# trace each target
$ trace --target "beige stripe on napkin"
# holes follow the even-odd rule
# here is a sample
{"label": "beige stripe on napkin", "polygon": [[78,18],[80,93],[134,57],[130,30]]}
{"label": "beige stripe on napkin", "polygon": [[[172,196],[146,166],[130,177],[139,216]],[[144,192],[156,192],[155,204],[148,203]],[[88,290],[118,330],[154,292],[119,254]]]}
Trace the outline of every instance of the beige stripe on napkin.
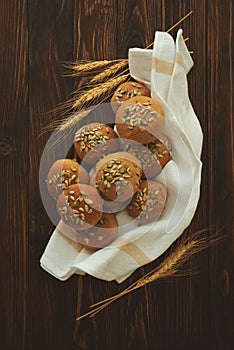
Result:
{"label": "beige stripe on napkin", "polygon": [[[165,74],[170,75],[172,75],[174,67],[174,63],[166,62],[168,61],[161,60],[155,57],[153,57],[152,60],[152,67],[156,72]],[[181,66],[182,67],[184,67],[184,65],[182,57],[180,53],[178,51],[176,54],[176,59],[175,63]]]}
{"label": "beige stripe on napkin", "polygon": [[159,59],[155,57],[153,57],[152,60],[152,67],[155,71],[159,73],[163,73],[168,75],[172,75],[174,66],[174,63],[172,63],[165,61]]}
{"label": "beige stripe on napkin", "polygon": [[176,54],[176,63],[181,66],[184,67],[183,59],[180,53],[178,51]]}
{"label": "beige stripe on napkin", "polygon": [[117,238],[119,239],[115,241],[115,245],[117,245],[119,249],[136,261],[138,265],[142,265],[151,262],[151,260],[138,246],[133,243],[122,237],[121,238]]}

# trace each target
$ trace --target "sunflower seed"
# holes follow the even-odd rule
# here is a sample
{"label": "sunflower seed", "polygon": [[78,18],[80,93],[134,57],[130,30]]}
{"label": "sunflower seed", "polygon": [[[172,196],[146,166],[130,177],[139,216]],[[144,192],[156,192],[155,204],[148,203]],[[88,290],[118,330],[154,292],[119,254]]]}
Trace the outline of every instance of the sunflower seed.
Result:
{"label": "sunflower seed", "polygon": [[87,198],[83,200],[86,201],[84,202],[90,205],[93,204],[93,200],[92,200],[88,198]]}

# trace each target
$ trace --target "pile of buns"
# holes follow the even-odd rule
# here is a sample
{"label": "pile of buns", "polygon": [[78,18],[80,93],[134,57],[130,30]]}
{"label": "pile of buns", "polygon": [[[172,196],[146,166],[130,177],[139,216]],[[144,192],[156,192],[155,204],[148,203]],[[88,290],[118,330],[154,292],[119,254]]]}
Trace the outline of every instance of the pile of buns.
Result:
{"label": "pile of buns", "polygon": [[155,177],[161,172],[164,167],[171,159],[171,149],[169,141],[163,134],[165,122],[164,112],[159,103],[149,97],[151,92],[142,84],[134,81],[129,81],[120,85],[111,98],[111,106],[115,114],[115,124],[113,128],[109,125],[97,122],[82,126],[74,134],[74,149],[76,153],[76,159],[59,159],[51,166],[46,180],[49,194],[56,200],[57,210],[63,222],[73,229],[73,239],[84,246],[98,249],[106,246],[114,240],[118,233],[118,222],[115,214],[125,209],[130,217],[144,224],[159,218],[165,208],[167,199],[167,190],[163,184],[159,183]]}

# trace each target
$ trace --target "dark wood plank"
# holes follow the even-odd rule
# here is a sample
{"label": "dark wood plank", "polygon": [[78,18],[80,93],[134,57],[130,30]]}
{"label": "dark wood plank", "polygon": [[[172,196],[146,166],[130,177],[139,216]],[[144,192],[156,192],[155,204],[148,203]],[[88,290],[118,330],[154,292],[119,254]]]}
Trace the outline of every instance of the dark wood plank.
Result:
{"label": "dark wood plank", "polygon": [[[1,208],[2,218],[0,251],[1,261],[0,285],[1,289],[0,314],[0,347],[7,350],[35,349],[66,350],[133,349],[182,350],[186,349],[231,350],[234,346],[233,328],[234,296],[233,219],[232,174],[233,134],[232,125],[233,103],[233,72],[232,68],[233,52],[233,2],[229,0],[217,1],[181,0],[103,1],[98,0],[78,1],[12,1],[0,2],[0,40],[2,52],[0,59],[1,94],[0,171],[3,179]],[[52,113],[50,118],[44,115],[67,98],[70,92],[78,86],[80,81],[62,77],[61,61],[80,59],[99,59],[126,58],[130,47],[143,47],[153,40],[155,30],[167,29],[192,8],[195,13],[181,25],[185,37],[189,37],[188,46],[193,52],[195,65],[188,77],[190,97],[204,130],[203,165],[201,196],[195,216],[186,234],[188,235],[202,227],[214,225],[216,231],[222,228],[223,241],[193,258],[185,267],[188,272],[198,272],[191,276],[151,284],[114,303],[92,319],[87,318],[77,324],[73,342],[76,311],[80,314],[86,312],[90,304],[119,292],[147,271],[156,266],[163,257],[136,272],[126,281],[120,285],[99,280],[87,275],[72,278],[65,282],[60,282],[40,268],[39,260],[51,234],[53,227],[42,205],[38,185],[38,172],[41,155],[50,132],[38,138],[42,125],[58,118],[58,114]],[[177,28],[171,34],[176,35]]]}
{"label": "dark wood plank", "polygon": [[228,350],[234,348],[234,339],[233,335],[234,323],[233,315],[234,311],[234,289],[233,285],[234,273],[234,256],[233,213],[233,133],[232,127],[233,123],[233,5],[233,1],[229,0],[208,2],[209,6],[208,31],[208,69],[209,85],[207,101],[208,101],[209,141],[210,169],[209,201],[210,217],[210,223],[216,226],[216,230],[222,229],[222,234],[225,238],[222,244],[213,247],[210,256],[210,302],[209,306],[211,325],[210,324],[212,337],[211,340],[212,348],[223,349]]}
{"label": "dark wood plank", "polygon": [[[165,12],[165,28],[171,27],[171,19],[175,22],[185,14],[192,10],[194,14],[171,32],[175,36],[178,28],[181,27],[184,33],[184,38],[189,37],[187,44],[190,49],[194,51],[193,58],[194,62],[194,66],[188,76],[190,98],[202,126],[204,137],[202,156],[203,167],[202,172],[201,195],[195,216],[189,228],[186,232],[190,234],[203,227],[209,227],[208,211],[209,195],[208,191],[209,177],[209,158],[207,136],[208,127],[206,94],[207,88],[206,66],[207,62],[206,34],[206,19],[208,15],[205,2],[193,1],[180,2],[180,1],[173,2],[173,7],[167,6],[171,3],[165,0],[165,5],[167,9]],[[170,339],[168,347],[173,346],[179,349],[186,349],[188,345],[195,348],[199,347],[210,348],[208,302],[209,276],[208,251],[205,251],[194,258],[190,264],[190,273],[196,270],[196,275],[187,278],[187,286],[184,285],[184,281],[178,280],[173,289],[178,297],[175,301],[171,300],[171,291],[168,292],[168,296],[170,308],[172,307],[173,313],[170,313],[171,321],[169,320],[171,327],[171,332],[176,335],[172,339],[169,332],[167,338]],[[173,305],[177,305],[177,311],[180,315],[180,320],[176,322],[177,318],[174,310]],[[199,78],[203,75],[203,79]],[[200,94],[204,96],[202,99]]]}
{"label": "dark wood plank", "polygon": [[[117,58],[117,1],[75,1],[74,10],[74,59],[89,59],[93,60],[112,59]],[[86,319],[81,322],[77,323],[75,331],[75,339],[78,349],[101,349],[116,348],[118,343],[115,341],[116,333],[116,328],[113,324],[114,317],[108,313],[104,313],[98,320],[94,319]],[[90,304],[97,300],[108,296],[119,289],[114,282],[115,287],[113,291],[112,284],[91,277],[87,275],[83,277],[81,275],[78,280],[78,289],[77,293],[78,305],[77,310],[78,314],[86,312]],[[74,89],[79,85],[79,80],[75,82]],[[110,321],[111,317],[112,323]]]}
{"label": "dark wood plank", "polygon": [[[111,348],[116,350],[120,348],[127,349],[128,345],[131,346],[129,336],[131,331],[129,323],[126,323],[126,316],[128,315],[127,308],[130,304],[127,298],[118,303],[114,304],[111,309],[105,311],[95,319],[86,319],[78,323],[75,335],[78,348],[91,349],[106,349]],[[127,57],[127,52],[120,52],[119,45],[125,35],[124,27],[126,24],[123,20],[120,25],[123,14],[120,7],[123,6],[123,2],[118,2],[118,13],[112,2],[112,6],[109,10],[108,21],[110,28],[105,32],[106,16],[102,16],[103,9],[93,1],[93,6],[75,11],[80,14],[81,18],[76,22],[87,25],[96,17],[96,22],[99,28],[99,31],[103,30],[106,34],[100,34],[98,47],[95,47],[97,39],[94,32],[88,33],[78,31],[79,35],[83,35],[83,44],[81,48],[78,45],[78,58],[86,58],[86,51],[83,46],[89,47],[89,51],[88,58],[97,59],[121,57]],[[87,311],[89,305],[95,301],[102,299],[116,293],[125,286],[132,281],[128,281],[119,287],[115,282],[108,283],[86,276],[79,278],[78,291],[78,314]],[[138,25],[141,24],[141,18],[133,22]],[[131,12],[132,10],[130,2],[126,9]],[[101,22],[98,19],[100,15],[103,18]],[[142,331],[137,338],[140,340]],[[103,45],[105,46],[104,55],[103,54]],[[130,20],[126,16],[125,21]],[[129,311],[131,315],[132,305]],[[118,27],[114,27],[115,22]],[[88,13],[90,17],[86,18]],[[145,343],[140,345],[144,347]]]}
{"label": "dark wood plank", "polygon": [[163,7],[160,1],[138,1],[132,0],[130,1],[118,1],[118,57],[128,58],[128,52],[129,48],[134,47],[144,48],[152,42],[154,41],[154,35],[156,30],[162,30],[163,14]]}
{"label": "dark wood plank", "polygon": [[[71,61],[73,56],[73,2],[59,1],[47,2],[49,1],[30,1],[28,9],[29,19],[29,129],[30,135],[29,142],[30,146],[29,151],[29,180],[30,194],[28,199],[29,213],[29,262],[28,271],[29,275],[28,308],[27,349],[73,349],[73,331],[76,303],[76,281],[72,279],[65,283],[60,282],[41,269],[39,265],[39,260],[47,243],[53,228],[41,201],[38,184],[38,177],[40,161],[45,144],[51,133],[46,133],[39,137],[43,125],[48,124],[57,117],[56,113],[52,113],[49,118],[46,114],[63,101],[67,99],[72,89],[72,79],[62,77],[61,61]],[[52,200],[50,205],[56,205]]]}
{"label": "dark wood plank", "polygon": [[[142,343],[142,348],[149,348],[168,349],[172,348],[181,349],[187,349],[188,345],[196,348],[207,341],[208,337],[207,297],[208,281],[208,261],[207,252],[192,261],[188,268],[191,273],[195,268],[199,270],[199,276],[180,279],[165,283],[161,282],[147,287],[140,295],[138,302],[133,303],[132,309],[124,319],[123,327],[127,327],[127,324],[140,325],[132,328],[131,333],[125,334],[133,348]],[[206,114],[207,110],[205,99],[201,100],[195,91],[206,91],[206,79],[201,80],[196,78],[202,73],[206,63],[205,41],[200,37],[200,31],[205,32],[206,4],[202,4],[195,1],[186,2],[176,1],[165,1],[159,2],[145,1],[137,2],[131,1],[131,6],[126,2],[121,2],[122,10],[119,14],[120,28],[124,28],[122,35],[122,40],[119,44],[119,56],[126,53],[129,47],[136,46],[143,47],[154,39],[154,31],[168,29],[193,8],[196,13],[181,25],[184,30],[185,35],[190,37],[189,46],[193,48],[193,43],[197,43],[196,48],[202,49],[202,54],[197,54],[196,70],[190,74],[189,79],[191,98],[204,129],[207,128]],[[192,224],[186,234],[194,232],[202,226],[208,226],[207,187],[203,183],[200,204]],[[203,180],[208,173],[208,165],[203,170]],[[207,149],[204,150],[203,159],[207,158]],[[172,31],[174,37],[178,28]],[[138,310],[134,314],[134,306]],[[126,18],[125,24],[121,22]],[[150,266],[156,266],[156,262]],[[129,296],[130,300],[135,297]],[[131,32],[133,36],[127,35]],[[142,315],[140,309],[144,310]],[[139,326],[142,331],[139,333]],[[133,20],[130,20],[132,14]]]}
{"label": "dark wood plank", "polygon": [[27,1],[0,2],[0,41],[1,45],[0,66],[0,88],[1,118],[0,141],[0,151],[1,197],[1,212],[0,277],[1,298],[0,321],[0,339],[1,347],[7,350],[25,348],[26,336],[26,301],[28,280],[27,275],[27,225],[28,219],[27,214],[28,176],[28,156],[27,152],[28,146],[28,93],[27,70],[28,39],[27,22]]}
{"label": "dark wood plank", "polygon": [[[109,308],[109,313],[106,311],[108,322],[115,330],[112,335],[114,344],[118,343],[119,347],[125,349],[137,349],[139,346],[143,349],[149,349],[153,339],[148,335],[151,330],[149,326],[150,318],[151,301],[148,293],[149,289],[145,288],[126,297],[119,302]],[[154,40],[154,35],[156,28],[160,29],[162,25],[162,11],[161,2],[145,1],[118,1],[118,40],[117,44],[118,52],[118,57],[127,58],[129,48],[134,47],[139,47],[143,48]],[[130,284],[142,274],[145,270],[140,268],[125,282],[121,285],[121,289]],[[116,326],[116,319],[121,320]],[[152,263],[148,268],[153,267]],[[112,288],[114,290],[114,284]]]}
{"label": "dark wood plank", "polygon": [[82,1],[76,0],[74,3],[74,60],[91,60],[116,59],[116,46],[117,34],[116,19],[117,10],[116,1],[104,1],[92,0]]}

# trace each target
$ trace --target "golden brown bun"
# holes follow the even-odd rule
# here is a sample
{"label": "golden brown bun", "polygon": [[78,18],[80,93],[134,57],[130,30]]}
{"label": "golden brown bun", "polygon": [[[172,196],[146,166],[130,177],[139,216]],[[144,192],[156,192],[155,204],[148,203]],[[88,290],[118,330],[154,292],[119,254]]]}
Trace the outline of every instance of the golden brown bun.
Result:
{"label": "golden brown bun", "polygon": [[128,213],[130,216],[139,220],[144,223],[153,219],[157,219],[162,213],[165,208],[167,199],[167,190],[162,184],[155,181],[142,181],[139,187],[139,189],[134,196],[131,202],[127,207]]}
{"label": "golden brown bun", "polygon": [[[104,200],[103,204],[104,210],[104,212],[107,212],[116,213],[126,208],[129,201],[122,202],[120,201],[115,200],[113,201]],[[92,186],[96,187],[96,179],[97,173],[95,172],[90,178],[90,180],[89,185]]]}
{"label": "golden brown bun", "polygon": [[96,225],[91,228],[87,230],[78,231],[76,235],[75,240],[81,244],[82,245],[89,248],[102,248],[106,246],[110,243],[116,238],[118,231],[118,223],[114,214],[108,213],[103,213],[103,215]]}
{"label": "golden brown bun", "polygon": [[124,148],[131,153],[140,160],[143,173],[142,176],[144,178],[151,178],[157,175],[171,159],[171,156],[169,151],[165,145],[157,139],[157,140],[145,145],[140,144],[130,140],[130,141],[126,143]]}
{"label": "golden brown bun", "polygon": [[70,185],[79,183],[84,184],[88,184],[89,180],[89,175],[85,168],[83,168],[80,164],[73,160],[69,159],[60,159],[55,162],[50,169],[47,178],[47,185],[48,191],[51,196],[56,199],[62,192],[65,189]]}
{"label": "golden brown bun", "polygon": [[115,158],[118,157],[119,157],[130,160],[131,161],[135,163],[140,167],[141,165],[140,161],[134,156],[130,153],[126,151],[120,151],[122,152],[118,152],[112,153],[106,156],[102,159],[100,159],[97,163],[95,167],[95,172],[97,172],[103,164],[107,163],[107,162],[112,160],[114,156]]}
{"label": "golden brown bun", "polygon": [[119,142],[118,137],[114,130],[109,126],[104,124],[98,123],[91,123],[80,128],[75,134],[74,141],[74,145],[76,152],[80,159],[84,160],[87,163],[92,165],[96,163],[100,158],[109,153],[117,151],[119,146]]}
{"label": "golden brown bun", "polygon": [[59,197],[57,201],[57,210],[60,215],[62,220],[69,226],[78,230],[83,230],[88,228],[96,224],[100,220],[103,211],[102,200],[98,192],[95,188],[88,185],[80,185],[72,185],[62,193]]}
{"label": "golden brown bun", "polygon": [[105,212],[116,213],[121,211],[125,209],[129,203],[129,200],[123,202],[115,200],[113,201],[109,201],[105,200],[103,204],[104,210]]}
{"label": "golden brown bun", "polygon": [[134,156],[129,153],[125,152],[117,152],[112,154],[98,162],[96,168],[97,174],[96,179],[97,187],[100,192],[104,198],[110,201],[114,200],[121,201],[125,201],[133,196],[133,194],[137,191],[142,173],[140,166],[140,162]]}
{"label": "golden brown bun", "polygon": [[115,92],[111,99],[111,105],[114,112],[116,112],[119,107],[121,103],[127,100],[136,96],[150,96],[150,92],[146,87],[144,84],[133,81],[129,81],[120,85]]}
{"label": "golden brown bun", "polygon": [[143,96],[137,96],[128,100],[120,106],[116,114],[116,126],[118,133],[120,137],[133,140],[142,144],[146,144],[155,140],[162,131],[164,127],[165,121],[164,112],[161,106],[156,101],[149,97]]}
{"label": "golden brown bun", "polygon": [[172,146],[170,141],[164,134],[160,134],[159,137],[159,141],[163,143],[168,150],[170,151],[172,150]]}

